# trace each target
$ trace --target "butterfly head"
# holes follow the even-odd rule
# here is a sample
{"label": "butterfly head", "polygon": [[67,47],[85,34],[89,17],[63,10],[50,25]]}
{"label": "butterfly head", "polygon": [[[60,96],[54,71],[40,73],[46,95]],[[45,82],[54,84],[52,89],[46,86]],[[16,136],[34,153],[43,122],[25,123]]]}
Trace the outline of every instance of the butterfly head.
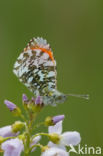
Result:
{"label": "butterfly head", "polygon": [[56,90],[55,90],[53,94],[50,96],[43,96],[43,101],[44,105],[49,105],[56,106],[56,104],[63,103],[64,103],[67,98],[68,97],[64,94]]}
{"label": "butterfly head", "polygon": [[68,97],[64,94],[58,91],[55,91],[54,95],[53,96],[55,100],[56,103],[64,103],[67,98]]}
{"label": "butterfly head", "polygon": [[57,95],[55,99],[56,103],[64,103],[67,98],[68,97],[64,94],[62,94],[58,96]]}

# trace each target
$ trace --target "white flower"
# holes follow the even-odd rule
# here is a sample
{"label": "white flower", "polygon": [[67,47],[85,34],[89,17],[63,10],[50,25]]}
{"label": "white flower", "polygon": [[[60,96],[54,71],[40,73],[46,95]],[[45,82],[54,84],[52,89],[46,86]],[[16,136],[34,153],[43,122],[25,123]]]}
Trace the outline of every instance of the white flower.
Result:
{"label": "white flower", "polygon": [[61,144],[63,144],[69,146],[70,145],[74,145],[74,146],[79,144],[81,139],[80,134],[78,132],[74,131],[75,132],[66,132],[61,135]]}
{"label": "white flower", "polygon": [[12,126],[10,125],[8,126],[7,126],[0,128],[0,136],[4,137],[8,137],[17,136],[19,134],[17,133],[12,132]]}
{"label": "white flower", "polygon": [[16,139],[12,139],[8,140],[3,143],[2,143],[1,147],[4,151],[4,156],[20,156],[21,152],[24,150],[24,146],[22,141],[17,138]]}
{"label": "white flower", "polygon": [[60,139],[58,144],[55,144],[51,142],[48,143],[48,146],[53,147],[57,147],[65,149],[65,146],[75,145],[74,146],[80,143],[81,139],[80,134],[77,132],[76,131],[72,132],[64,132],[62,135],[62,121],[58,122],[57,124],[53,126],[49,126],[49,130],[48,128],[49,134],[53,134],[54,133],[58,134]]}
{"label": "white flower", "polygon": [[[21,140],[17,138],[16,139],[12,139],[8,140],[3,143],[2,143],[1,147],[3,151],[4,149],[4,156],[20,156],[21,152],[24,150],[24,146],[22,140]],[[38,136],[33,139],[31,144],[30,145],[31,147],[39,142],[41,138],[41,136]],[[35,146],[32,150],[32,153],[36,148]]]}
{"label": "white flower", "polygon": [[[39,142],[41,138],[41,136],[36,136],[38,137],[35,137],[32,141],[31,146],[30,144],[31,147]],[[32,153],[36,148],[35,146],[32,150]]]}
{"label": "white flower", "polygon": [[69,153],[62,149],[54,147],[52,147],[46,150],[46,151],[41,154],[41,156],[69,156]]}

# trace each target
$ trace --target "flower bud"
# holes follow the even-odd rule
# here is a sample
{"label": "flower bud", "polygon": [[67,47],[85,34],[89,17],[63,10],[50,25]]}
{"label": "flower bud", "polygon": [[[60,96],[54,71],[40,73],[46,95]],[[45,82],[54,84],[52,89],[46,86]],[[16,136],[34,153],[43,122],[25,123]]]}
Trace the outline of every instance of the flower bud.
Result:
{"label": "flower bud", "polygon": [[35,100],[35,105],[39,105],[42,106],[43,105],[43,101],[41,96],[37,96]]}
{"label": "flower bud", "polygon": [[25,95],[27,94],[23,94],[22,96],[22,100],[24,108],[27,110],[28,109],[28,105],[29,101],[27,96]]}
{"label": "flower bud", "polygon": [[7,100],[5,100],[4,103],[7,107],[14,115],[14,116],[18,116],[22,113],[21,112],[20,108],[19,108],[13,103]]}
{"label": "flower bud", "polygon": [[20,121],[16,121],[12,126],[12,130],[15,134],[16,133],[22,129],[25,125],[26,124]]}
{"label": "flower bud", "polygon": [[50,126],[54,125],[53,120],[52,122],[52,117],[48,116],[45,120],[45,124],[46,126]]}
{"label": "flower bud", "polygon": [[23,94],[22,96],[22,100],[23,102],[27,102],[28,100],[28,96],[27,98],[26,94]]}
{"label": "flower bud", "polygon": [[45,124],[46,126],[50,126],[54,125],[59,122],[63,120],[65,116],[63,115],[60,115],[52,117],[47,117],[45,120]]}
{"label": "flower bud", "polygon": [[54,124],[54,125],[59,122],[63,120],[65,116],[63,115],[57,115],[59,116],[54,116],[52,119],[52,120]]}
{"label": "flower bud", "polygon": [[8,108],[10,111],[14,111],[17,107],[15,104],[7,100],[5,100],[4,103]]}
{"label": "flower bud", "polygon": [[49,138],[53,143],[58,144],[60,140],[60,136],[58,134],[54,133],[50,134],[49,133]]}
{"label": "flower bud", "polygon": [[36,99],[32,98],[31,102],[32,100],[32,108],[33,112],[40,112],[40,111],[43,106],[43,101],[41,96],[37,96],[39,97],[36,97]]}

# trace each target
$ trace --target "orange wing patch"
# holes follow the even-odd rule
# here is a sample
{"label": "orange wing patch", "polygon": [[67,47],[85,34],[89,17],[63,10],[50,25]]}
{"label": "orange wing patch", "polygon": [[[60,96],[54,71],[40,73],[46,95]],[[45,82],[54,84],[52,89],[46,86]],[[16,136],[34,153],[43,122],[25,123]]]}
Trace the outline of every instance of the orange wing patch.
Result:
{"label": "orange wing patch", "polygon": [[40,47],[36,48],[29,48],[32,50],[40,49],[42,52],[47,53],[53,62],[54,62],[54,58],[51,51],[48,51],[48,50],[44,48],[38,48]]}

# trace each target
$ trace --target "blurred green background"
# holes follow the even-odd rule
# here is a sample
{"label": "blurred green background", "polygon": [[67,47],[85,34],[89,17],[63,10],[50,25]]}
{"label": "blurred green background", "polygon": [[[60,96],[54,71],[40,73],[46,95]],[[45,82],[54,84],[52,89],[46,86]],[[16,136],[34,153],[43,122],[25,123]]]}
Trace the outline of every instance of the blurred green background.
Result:
{"label": "blurred green background", "polygon": [[[70,131],[75,130],[80,132],[82,139],[81,145],[87,144],[89,146],[103,146],[103,82],[103,37],[103,0],[71,0],[28,0],[10,0],[8,1],[4,0],[0,0],[0,127],[13,123],[15,119],[3,103],[4,99],[8,99],[12,101],[22,108],[21,101],[22,93],[26,93],[30,97],[33,95],[25,86],[21,84],[12,72],[14,62],[29,40],[33,37],[41,36],[47,39],[50,44],[54,52],[55,57],[57,61],[58,79],[58,89],[63,92],[67,93],[90,94],[90,99],[88,102],[87,100],[70,97],[68,99],[65,103],[56,107],[51,107],[49,106],[45,108],[38,119],[42,121],[47,115],[65,114],[66,117],[64,121],[64,131]],[[35,154],[33,153],[32,155],[41,155],[38,149]],[[46,128],[40,128],[39,131],[42,130],[46,131]],[[71,156],[75,156],[76,154],[71,153]]]}

